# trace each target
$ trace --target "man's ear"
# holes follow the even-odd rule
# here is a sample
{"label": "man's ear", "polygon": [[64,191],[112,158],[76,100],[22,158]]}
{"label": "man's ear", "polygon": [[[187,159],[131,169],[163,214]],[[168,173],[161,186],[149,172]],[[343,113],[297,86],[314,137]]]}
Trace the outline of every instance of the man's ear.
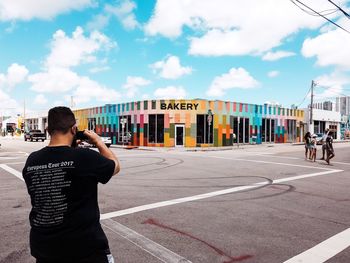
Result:
{"label": "man's ear", "polygon": [[77,131],[77,127],[74,125],[75,126],[71,127],[71,132],[74,136],[75,135]]}

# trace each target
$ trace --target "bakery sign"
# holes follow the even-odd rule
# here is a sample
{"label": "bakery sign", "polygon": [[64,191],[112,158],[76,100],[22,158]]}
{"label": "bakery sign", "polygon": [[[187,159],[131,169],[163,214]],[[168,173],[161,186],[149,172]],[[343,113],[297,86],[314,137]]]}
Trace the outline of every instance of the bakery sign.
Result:
{"label": "bakery sign", "polygon": [[160,109],[163,110],[197,110],[199,105],[199,103],[161,103],[160,105]]}

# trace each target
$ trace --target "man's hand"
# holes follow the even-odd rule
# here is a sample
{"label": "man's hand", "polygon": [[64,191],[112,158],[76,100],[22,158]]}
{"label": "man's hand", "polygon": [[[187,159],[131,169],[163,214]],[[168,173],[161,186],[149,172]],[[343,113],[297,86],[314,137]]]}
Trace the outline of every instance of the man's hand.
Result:
{"label": "man's hand", "polygon": [[99,135],[98,135],[93,131],[88,130],[84,130],[84,135],[86,135],[89,139],[89,143],[93,144],[97,146],[98,144],[103,143],[102,140]]}

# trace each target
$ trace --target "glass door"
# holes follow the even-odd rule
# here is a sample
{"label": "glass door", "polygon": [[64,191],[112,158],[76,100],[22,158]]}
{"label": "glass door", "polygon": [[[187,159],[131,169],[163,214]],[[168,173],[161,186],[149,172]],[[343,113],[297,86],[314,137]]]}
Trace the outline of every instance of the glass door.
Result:
{"label": "glass door", "polygon": [[184,134],[185,126],[183,125],[175,125],[175,146],[184,146]]}

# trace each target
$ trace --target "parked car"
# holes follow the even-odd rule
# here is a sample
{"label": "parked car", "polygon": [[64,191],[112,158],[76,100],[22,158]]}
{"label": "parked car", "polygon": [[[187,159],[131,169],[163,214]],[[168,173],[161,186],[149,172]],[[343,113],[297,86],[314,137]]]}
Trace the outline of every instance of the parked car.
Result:
{"label": "parked car", "polygon": [[316,137],[317,135],[316,140],[316,141],[318,145],[321,144],[322,144],[322,140],[323,134],[321,133],[316,133]]}
{"label": "parked car", "polygon": [[[100,136],[102,141],[105,143],[108,148],[111,146],[112,142],[111,138],[109,137],[104,136]],[[87,148],[92,147],[96,147],[96,145],[90,144],[90,143],[86,141],[82,141],[80,145],[80,147]]]}
{"label": "parked car", "polygon": [[27,140],[32,141],[40,141],[38,140],[44,141],[46,138],[46,134],[44,133],[40,130],[30,130],[29,132],[25,132],[24,136],[24,140],[27,141]]}

